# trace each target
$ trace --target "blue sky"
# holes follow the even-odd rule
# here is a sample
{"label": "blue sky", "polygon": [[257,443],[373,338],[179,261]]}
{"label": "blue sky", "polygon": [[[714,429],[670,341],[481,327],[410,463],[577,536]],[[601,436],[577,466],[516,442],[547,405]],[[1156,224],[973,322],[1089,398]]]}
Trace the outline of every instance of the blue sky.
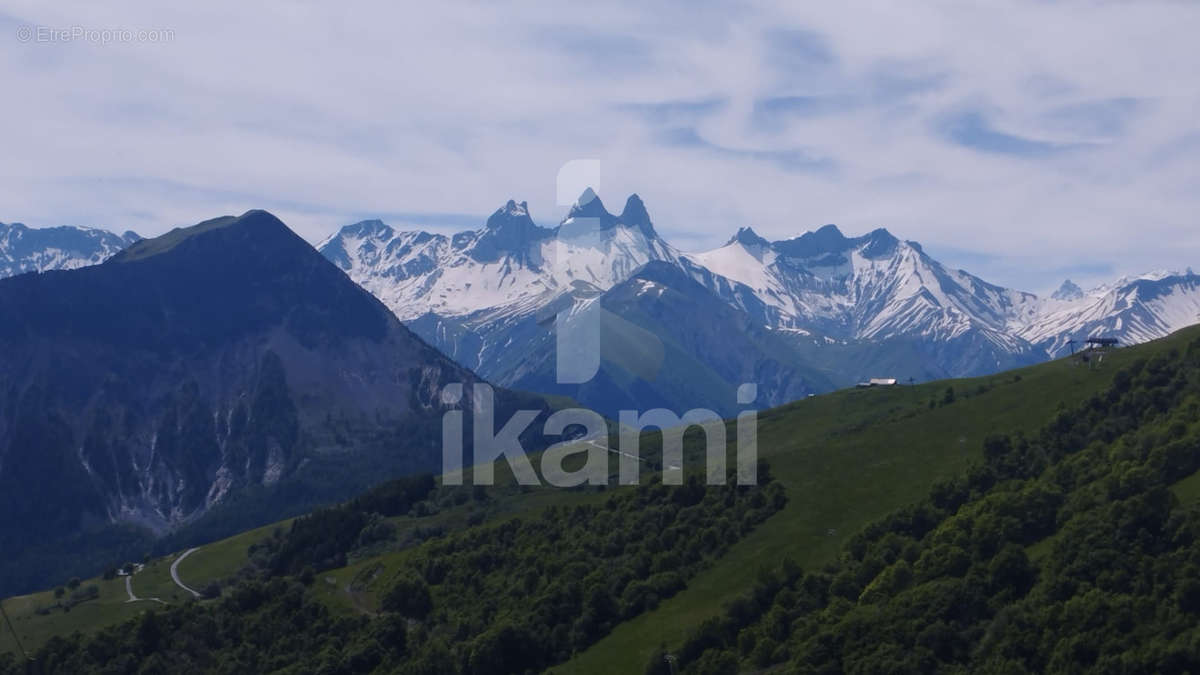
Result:
{"label": "blue sky", "polygon": [[[7,2],[0,9],[0,79],[5,89],[0,221],[101,226],[150,235],[221,214],[268,207],[314,243],[347,222],[369,217],[442,231],[473,228],[508,198],[528,201],[535,220],[552,225],[566,210],[558,196],[558,171],[573,159],[594,159],[586,179],[614,209],[633,191],[642,195],[660,231],[685,251],[714,247],[745,224],[770,238],[787,238],[832,222],[853,235],[881,227],[993,282],[1041,293],[1069,276],[1084,285],[1117,275],[1200,264],[1200,48],[1200,5],[1179,2],[851,3],[612,3],[572,9],[557,3],[461,3],[321,5],[293,2],[238,5],[129,2],[112,4]],[[21,41],[22,28],[173,30],[168,40],[119,43]]]}

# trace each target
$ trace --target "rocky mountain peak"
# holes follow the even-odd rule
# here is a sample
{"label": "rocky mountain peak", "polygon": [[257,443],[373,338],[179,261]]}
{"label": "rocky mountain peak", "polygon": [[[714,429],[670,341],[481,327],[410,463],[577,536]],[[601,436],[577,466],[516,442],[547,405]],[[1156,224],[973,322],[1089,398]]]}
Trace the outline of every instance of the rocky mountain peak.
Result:
{"label": "rocky mountain peak", "polygon": [[1063,283],[1052,295],[1052,299],[1062,301],[1070,301],[1080,299],[1084,297],[1084,293],[1082,289],[1068,278]]}
{"label": "rocky mountain peak", "polygon": [[749,225],[738,229],[735,234],[726,244],[738,243],[748,248],[759,248],[764,249],[770,247],[770,242],[756,233]]}
{"label": "rocky mountain peak", "polygon": [[629,227],[635,227],[640,229],[649,237],[656,237],[652,222],[644,203],[638,195],[635,193],[628,197],[624,209],[619,217],[619,221]]}

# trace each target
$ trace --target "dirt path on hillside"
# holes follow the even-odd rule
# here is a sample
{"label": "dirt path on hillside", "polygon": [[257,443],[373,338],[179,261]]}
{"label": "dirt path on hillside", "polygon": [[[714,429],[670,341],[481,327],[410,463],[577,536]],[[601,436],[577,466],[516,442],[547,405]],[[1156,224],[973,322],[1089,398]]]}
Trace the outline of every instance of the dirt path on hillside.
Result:
{"label": "dirt path on hillside", "polygon": [[168,603],[158,598],[140,598],[135,595],[132,585],[132,580],[137,571],[141,571],[142,567],[140,565],[133,574],[125,575],[125,585],[128,596],[127,603],[142,601],[153,601],[164,605]]}
{"label": "dirt path on hillside", "polygon": [[185,559],[193,553],[200,549],[192,548],[181,554],[172,564],[170,568],[170,573],[174,583],[184,590],[191,594],[196,598],[202,598],[201,593],[194,590],[183,583],[178,574],[178,565]]}

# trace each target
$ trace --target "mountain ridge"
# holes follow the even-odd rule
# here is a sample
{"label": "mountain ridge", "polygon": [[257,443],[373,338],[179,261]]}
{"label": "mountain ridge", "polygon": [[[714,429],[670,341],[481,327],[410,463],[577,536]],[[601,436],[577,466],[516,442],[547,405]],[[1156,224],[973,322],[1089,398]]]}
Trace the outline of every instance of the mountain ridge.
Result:
{"label": "mountain ridge", "polygon": [[[509,199],[478,228],[450,235],[398,230],[379,220],[365,220],[342,228],[318,244],[321,253],[381,301],[428,342],[463,365],[505,384],[504,377],[520,370],[519,361],[537,354],[512,355],[512,345],[534,344],[547,334],[547,320],[568,307],[603,295],[653,261],[675,265],[731,307],[750,316],[759,325],[786,335],[807,358],[832,359],[833,386],[846,386],[864,378],[884,375],[920,378],[982,374],[1069,354],[1072,344],[1097,334],[1132,343],[1159,337],[1200,319],[1200,306],[1190,274],[1162,272],[1124,278],[1086,291],[1068,283],[1047,298],[998,286],[962,270],[950,269],[927,254],[918,242],[900,239],[884,228],[850,237],[832,223],[788,239],[769,241],[749,227],[740,228],[721,248],[695,253],[680,252],[659,235],[640,195],[629,195],[619,215],[611,213],[590,187],[556,227],[544,227],[533,220],[527,202]],[[819,345],[843,344],[847,353],[879,352],[869,359],[837,359]],[[899,341],[916,349],[918,364],[883,355]],[[865,371],[860,364],[869,362],[883,372]],[[706,330],[696,316],[692,331]]]}
{"label": "mountain ridge", "polygon": [[[641,196],[631,194],[620,216],[613,215],[589,187],[557,227],[536,226],[525,203],[510,200],[487,221],[511,211],[525,224],[522,234],[491,250],[484,262],[470,256],[472,246],[495,228],[487,227],[450,236],[390,230],[363,238],[351,227],[331,236],[319,249],[359,283],[373,292],[433,345],[487,377],[511,385],[523,359],[541,360],[531,347],[524,356],[510,353],[532,343],[549,350],[547,318],[608,292],[654,262],[675,266],[726,304],[793,342],[800,365],[817,365],[836,376],[830,386],[847,386],[862,379],[884,375],[923,378],[985,374],[1061,356],[1068,339],[1089,331],[1121,334],[1128,321],[1117,324],[1101,310],[1066,312],[1068,305],[992,284],[965,271],[948,268],[927,254],[919,243],[900,239],[883,227],[851,238],[832,223],[789,239],[769,241],[747,226],[739,229],[723,246],[699,253],[682,253],[657,234]],[[1155,305],[1138,323],[1146,328],[1128,335],[1131,342],[1159,337],[1185,325],[1173,307]],[[703,317],[681,317],[694,333],[705,333]],[[702,362],[715,363],[722,355],[700,355]],[[822,345],[843,345],[838,357]],[[870,362],[883,372],[862,370]],[[689,408],[687,397],[673,403]],[[1155,283],[1173,283],[1163,275]]]}
{"label": "mountain ridge", "polygon": [[72,269],[101,263],[119,251],[141,239],[135,232],[127,231],[122,234],[99,228],[68,226],[41,228],[32,228],[20,223],[0,223],[0,278],[36,271],[47,271],[57,269]]}

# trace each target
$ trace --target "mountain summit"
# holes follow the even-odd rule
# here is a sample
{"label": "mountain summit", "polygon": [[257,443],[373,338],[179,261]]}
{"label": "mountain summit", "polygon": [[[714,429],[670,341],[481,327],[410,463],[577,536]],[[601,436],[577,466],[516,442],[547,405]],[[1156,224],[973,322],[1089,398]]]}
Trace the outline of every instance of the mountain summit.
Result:
{"label": "mountain summit", "polygon": [[523,201],[518,203],[511,199],[489,217],[485,224],[485,229],[494,231],[498,230],[513,229],[524,230],[536,227],[529,215],[527,203]]}
{"label": "mountain summit", "polygon": [[739,228],[735,234],[725,245],[737,243],[749,249],[752,248],[761,250],[771,247],[770,242],[760,236],[751,227],[748,226]]}
{"label": "mountain summit", "polygon": [[628,226],[639,228],[648,238],[656,238],[657,234],[654,230],[649,214],[641,198],[636,193],[629,196],[622,212],[619,217],[620,222]]}
{"label": "mountain summit", "polygon": [[1051,296],[1052,300],[1067,301],[1075,301],[1083,298],[1084,294],[1083,290],[1069,279],[1066,279],[1063,283]]}
{"label": "mountain summit", "polygon": [[801,259],[810,259],[826,254],[843,252],[850,244],[848,240],[836,225],[828,224],[814,231],[807,232],[795,238],[774,243],[774,248],[782,254],[788,256]]}
{"label": "mountain summit", "polygon": [[[533,222],[526,203],[511,200],[490,216],[482,228],[447,236],[418,232],[363,232],[354,226],[346,227],[320,245],[319,250],[360,284],[381,298],[402,320],[413,321],[428,313],[470,323],[531,316],[564,295],[610,289],[647,261],[677,258],[677,253],[656,235],[644,204],[635,194],[629,198],[621,216],[613,216],[590,187],[583,193],[557,228],[544,228]],[[459,359],[460,351],[443,338],[432,342]],[[485,367],[482,362],[471,360],[471,368]]]}
{"label": "mountain summit", "polygon": [[[76,533],[83,524],[132,524],[162,533],[200,519],[212,508],[249,491],[259,495],[260,519],[292,512],[317,500],[332,500],[373,483],[379,474],[440,468],[440,389],[445,383],[477,380],[411,333],[375,298],[354,283],[269,212],[252,210],[240,216],[225,216],[138,242],[103,264],[74,270],[21,275],[0,281],[0,426],[0,511],[8,516],[0,526],[0,544],[7,553]],[[341,477],[335,486],[322,476],[331,472]],[[303,483],[303,489],[279,490],[276,486]]]}
{"label": "mountain summit", "polygon": [[510,199],[506,204],[491,215],[486,222],[482,231],[478,232],[473,241],[467,248],[471,257],[480,262],[496,262],[507,254],[515,254],[528,264],[533,261],[527,254],[530,243],[553,235],[553,231],[536,225],[529,215],[527,203],[523,201],[518,203]]}
{"label": "mountain summit", "polygon": [[585,219],[590,219],[598,222],[598,229],[605,229],[617,223],[617,218],[608,212],[599,196],[590,187],[585,189],[569,211],[562,224]]}

